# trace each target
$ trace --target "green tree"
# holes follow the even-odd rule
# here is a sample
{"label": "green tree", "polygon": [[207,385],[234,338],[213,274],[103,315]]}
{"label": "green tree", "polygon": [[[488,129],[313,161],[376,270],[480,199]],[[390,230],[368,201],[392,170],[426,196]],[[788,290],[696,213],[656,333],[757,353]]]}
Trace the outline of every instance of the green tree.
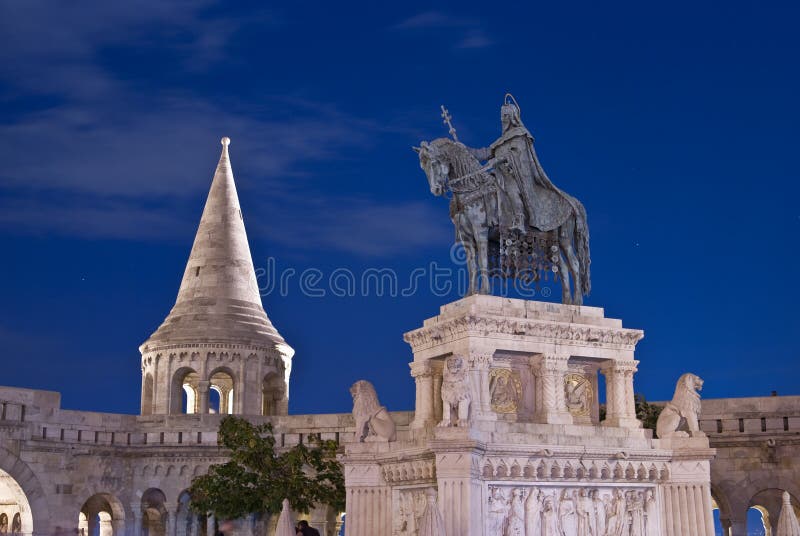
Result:
{"label": "green tree", "polygon": [[636,416],[642,423],[644,428],[647,428],[653,430],[655,436],[656,424],[659,416],[664,406],[658,405],[650,404],[641,393],[634,396]]}
{"label": "green tree", "polygon": [[192,509],[199,513],[211,513],[220,519],[237,519],[252,513],[275,514],[280,512],[283,498],[287,498],[295,511],[307,512],[316,504],[328,504],[339,512],[345,508],[345,492],[343,470],[336,457],[338,446],[334,440],[323,441],[314,436],[310,437],[308,445],[302,444],[280,451],[276,447],[272,424],[254,425],[244,419],[229,415],[221,421],[218,436],[218,444],[229,452],[230,459],[227,463],[211,465],[208,473],[194,479],[189,489]]}

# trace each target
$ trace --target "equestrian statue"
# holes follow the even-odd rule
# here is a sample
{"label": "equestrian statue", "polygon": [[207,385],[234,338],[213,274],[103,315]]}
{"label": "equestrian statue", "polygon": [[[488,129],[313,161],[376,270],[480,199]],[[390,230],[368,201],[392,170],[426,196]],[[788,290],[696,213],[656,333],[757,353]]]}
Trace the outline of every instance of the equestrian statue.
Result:
{"label": "equestrian statue", "polygon": [[562,303],[580,305],[590,290],[589,234],[585,209],[579,201],[554,185],[543,169],[534,150],[533,137],[521,120],[521,109],[512,95],[506,94],[501,110],[502,134],[490,147],[472,149],[459,141],[448,112],[442,105],[442,116],[452,138],[438,138],[430,142],[424,141],[414,149],[427,176],[431,192],[437,196],[450,197],[450,215],[456,231],[456,238],[464,247],[469,274],[469,294],[489,294],[491,276],[537,283],[550,276],[562,282]]}

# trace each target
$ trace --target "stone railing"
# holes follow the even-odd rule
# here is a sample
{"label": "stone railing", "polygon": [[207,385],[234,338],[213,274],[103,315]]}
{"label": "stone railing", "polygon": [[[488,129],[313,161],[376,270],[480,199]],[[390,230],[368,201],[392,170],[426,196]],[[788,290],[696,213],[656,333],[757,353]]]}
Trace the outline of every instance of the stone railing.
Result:
{"label": "stone railing", "polygon": [[700,419],[700,426],[703,431],[710,436],[759,435],[757,434],[776,435],[787,434],[794,435],[800,433],[800,396],[764,397],[715,399],[706,399],[702,401],[702,411]]}
{"label": "stone railing", "polygon": [[[47,407],[0,399],[0,428],[12,426],[24,430],[22,436],[16,433],[14,438],[39,442],[51,442],[114,447],[150,447],[182,445],[187,446],[217,446],[217,431],[224,415],[215,414],[193,415],[155,415],[143,416],[62,410],[57,407]],[[292,415],[284,416],[246,416],[253,424],[272,423],[279,446],[288,447],[307,442],[310,433],[323,439],[343,442],[352,441],[354,422],[351,414]],[[392,412],[400,435],[407,433],[409,423],[413,418],[413,412]],[[5,388],[0,388],[0,396],[4,395]]]}

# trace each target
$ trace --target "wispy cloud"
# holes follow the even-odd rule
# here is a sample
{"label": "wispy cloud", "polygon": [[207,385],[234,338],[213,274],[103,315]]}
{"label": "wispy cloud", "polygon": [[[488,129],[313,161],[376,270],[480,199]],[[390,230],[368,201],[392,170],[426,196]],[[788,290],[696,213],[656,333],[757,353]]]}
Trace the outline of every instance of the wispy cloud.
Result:
{"label": "wispy cloud", "polygon": [[[233,139],[231,151],[240,189],[249,193],[261,214],[280,214],[283,227],[280,234],[258,224],[257,214],[247,217],[251,232],[262,230],[273,240],[299,249],[321,247],[365,255],[383,255],[416,248],[437,236],[431,228],[436,220],[422,205],[382,203],[316,192],[304,175],[315,162],[336,162],[355,149],[365,149],[384,128],[321,103],[283,96],[262,96],[258,106],[244,109],[211,100],[189,89],[159,88],[158,92],[146,92],[101,60],[105,51],[128,47],[140,52],[153,46],[159,54],[172,55],[187,74],[225,59],[229,40],[248,20],[215,15],[212,21],[205,13],[217,7],[213,0],[166,2],[147,0],[143,3],[53,4],[44,0],[31,0],[4,6],[1,26],[7,46],[0,47],[0,99],[10,102],[39,96],[46,105],[13,114],[0,120],[0,226],[7,231],[140,240],[158,240],[190,237],[199,214],[194,204],[207,191],[219,151],[219,138],[225,134]],[[269,21],[270,13],[262,13],[260,22]]]}
{"label": "wispy cloud", "polygon": [[291,247],[301,243],[311,251],[343,251],[365,257],[387,257],[446,242],[452,235],[452,230],[440,207],[435,208],[422,202],[408,202],[393,204],[377,203],[371,200],[340,197],[324,197],[304,196],[287,206],[280,203],[270,203],[269,208],[273,221],[284,222],[281,226],[259,225],[259,234],[269,237],[271,241]]}
{"label": "wispy cloud", "polygon": [[488,36],[480,21],[476,19],[462,17],[438,11],[427,11],[415,15],[401,21],[393,26],[393,30],[407,31],[433,30],[437,29],[449,32],[454,36],[454,49],[476,49],[491,46],[492,41]]}

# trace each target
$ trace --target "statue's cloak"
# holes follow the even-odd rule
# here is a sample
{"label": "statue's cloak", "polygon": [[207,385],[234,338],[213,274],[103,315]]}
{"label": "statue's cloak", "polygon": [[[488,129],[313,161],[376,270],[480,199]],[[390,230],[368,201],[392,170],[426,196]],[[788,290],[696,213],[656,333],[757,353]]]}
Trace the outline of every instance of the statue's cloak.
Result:
{"label": "statue's cloak", "polygon": [[572,213],[579,214],[576,205],[576,200],[556,187],[547,176],[538,160],[533,145],[533,138],[528,130],[523,125],[507,129],[490,147],[491,156],[501,162],[496,168],[505,180],[515,180],[519,186],[528,217],[528,224],[542,231],[550,231],[562,225]]}

